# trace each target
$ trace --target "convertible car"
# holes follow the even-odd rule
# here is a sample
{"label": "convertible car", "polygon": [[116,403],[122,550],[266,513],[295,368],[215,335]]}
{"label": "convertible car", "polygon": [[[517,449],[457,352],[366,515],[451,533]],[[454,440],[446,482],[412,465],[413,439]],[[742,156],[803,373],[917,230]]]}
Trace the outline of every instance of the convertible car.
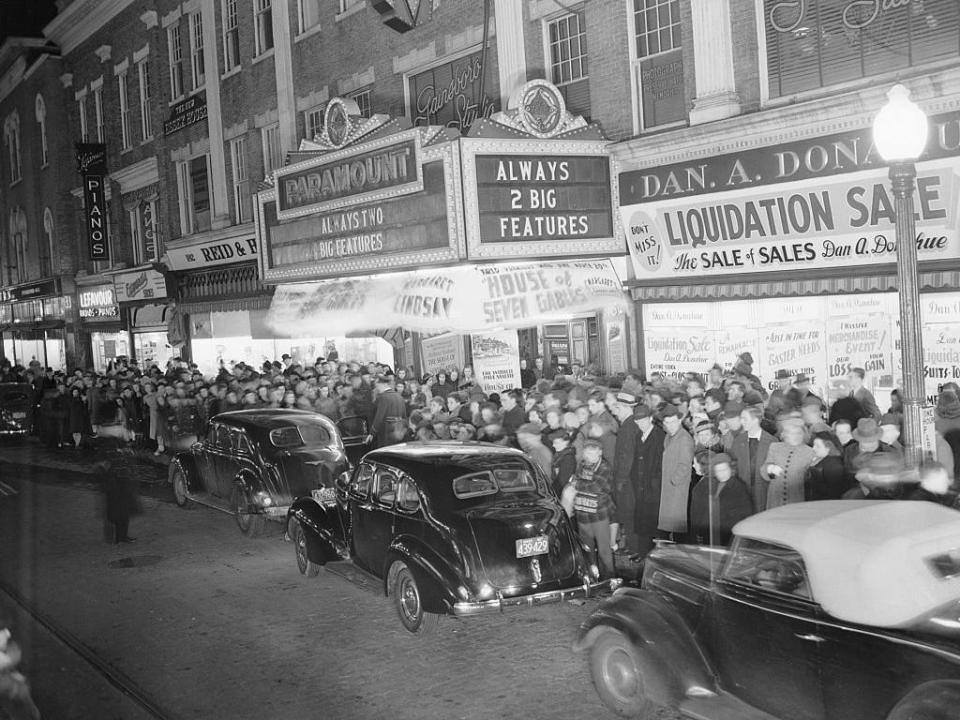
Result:
{"label": "convertible car", "polygon": [[545,479],[521,451],[491,444],[439,442],[398,444],[367,453],[348,482],[338,482],[336,498],[317,495],[296,499],[288,513],[288,534],[293,541],[300,573],[314,577],[325,563],[348,560],[376,578],[395,605],[404,628],[415,634],[433,626],[440,614],[467,615],[514,606],[538,604],[589,595],[611,586],[611,580],[601,581],[597,565],[588,562],[569,520]]}
{"label": "convertible car", "polygon": [[706,720],[949,720],[960,714],[960,512],[927,502],[841,500],[792,504],[752,516],[736,525],[730,549],[678,546],[658,548],[648,556],[640,589],[620,589],[583,623],[574,649],[590,649],[590,666],[596,690],[608,708],[625,717],[652,718],[660,705],[672,706],[686,716]]}
{"label": "convertible car", "polygon": [[191,501],[233,513],[242,532],[251,537],[263,534],[268,520],[283,522],[294,498],[302,496],[333,497],[337,477],[349,478],[350,464],[337,426],[325,416],[313,412],[285,409],[255,409],[221,413],[210,420],[206,436],[187,451],[177,454],[171,463],[168,476],[178,505],[185,508]]}

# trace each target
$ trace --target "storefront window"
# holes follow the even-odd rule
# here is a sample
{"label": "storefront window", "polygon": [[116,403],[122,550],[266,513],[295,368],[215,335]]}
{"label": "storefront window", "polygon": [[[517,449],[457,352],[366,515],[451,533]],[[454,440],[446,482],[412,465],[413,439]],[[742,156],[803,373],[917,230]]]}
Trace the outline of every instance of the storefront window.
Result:
{"label": "storefront window", "polygon": [[893,3],[879,0],[852,2],[848,0],[807,0],[803,2],[784,2],[780,0],[764,0],[764,12],[769,88],[770,97],[777,97],[889,72],[901,70],[960,55],[960,5],[954,0],[913,0]]}
{"label": "storefront window", "polygon": [[124,332],[101,332],[95,331],[90,333],[94,369],[99,372],[105,371],[108,364],[120,356],[130,357],[128,333]]}
{"label": "storefront window", "polygon": [[167,335],[165,330],[155,332],[135,332],[133,336],[135,355],[139,365],[143,370],[153,365],[157,365],[161,370],[165,369],[167,362],[175,356],[175,352],[167,343]]}

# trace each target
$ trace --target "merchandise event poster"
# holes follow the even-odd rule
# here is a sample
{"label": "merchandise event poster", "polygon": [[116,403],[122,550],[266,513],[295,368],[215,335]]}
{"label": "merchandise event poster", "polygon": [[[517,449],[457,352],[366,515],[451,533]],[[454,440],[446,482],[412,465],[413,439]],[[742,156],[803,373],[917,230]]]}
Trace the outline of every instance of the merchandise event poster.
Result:
{"label": "merchandise event poster", "polygon": [[464,363],[463,352],[463,340],[461,335],[455,334],[448,334],[432,337],[423,337],[421,356],[425,372],[434,375],[438,372],[443,371],[447,372],[452,368],[462,369]]}
{"label": "merchandise event poster", "polygon": [[[745,166],[738,166],[743,174],[739,189],[689,196],[679,184],[675,194],[661,194],[644,203],[620,207],[631,258],[638,280],[704,279],[733,274],[810,270],[889,264],[896,261],[894,210],[886,170],[879,168],[829,177],[753,187],[754,180]],[[918,256],[923,261],[960,257],[960,234],[957,227],[960,159],[949,158],[918,163],[916,204]],[[702,165],[705,174],[710,165]]]}
{"label": "merchandise event poster", "polygon": [[518,334],[515,329],[471,334],[474,373],[478,383],[483,391],[488,394],[493,392],[500,393],[520,386],[519,345]]}

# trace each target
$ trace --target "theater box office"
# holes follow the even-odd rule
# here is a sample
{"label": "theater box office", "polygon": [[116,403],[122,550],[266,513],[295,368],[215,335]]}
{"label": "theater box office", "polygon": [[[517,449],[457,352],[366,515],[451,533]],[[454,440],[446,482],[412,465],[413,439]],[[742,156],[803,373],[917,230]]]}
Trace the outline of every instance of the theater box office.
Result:
{"label": "theater box office", "polygon": [[[601,367],[627,364],[625,335],[627,304],[610,258],[626,255],[618,217],[613,211],[616,172],[598,128],[565,111],[562,95],[546,82],[535,81],[526,85],[516,108],[474,122],[465,138],[452,128],[414,127],[402,120],[350,118],[347,134],[356,133],[356,142],[336,142],[326,129],[314,147],[304,142],[298,161],[276,172],[274,187],[259,194],[257,213],[261,276],[278,287],[267,322],[278,334],[307,325],[355,333],[402,329],[394,336],[397,362],[432,371],[449,359],[452,366],[476,362],[476,348],[507,343],[517,367],[518,356],[532,359],[549,347],[555,362],[594,361]],[[618,349],[608,354],[601,339],[610,316]],[[550,118],[540,118],[533,110],[545,106]],[[375,129],[364,131],[363,123],[375,123]]]}
{"label": "theater box office", "polygon": [[74,353],[69,332],[75,319],[72,291],[66,294],[62,278],[51,278],[12,287],[0,292],[0,336],[2,340],[2,355],[12,363],[27,367],[33,362],[58,370],[65,370]]}
{"label": "theater box office", "polygon": [[[893,200],[886,168],[873,147],[870,123],[883,98],[877,91],[876,102],[857,98],[856,106],[806,114],[795,108],[772,111],[744,150],[742,137],[731,130],[736,120],[720,122],[694,136],[680,133],[655,153],[627,143],[619,147],[625,170],[620,178],[620,209],[636,279],[631,282],[642,339],[642,367],[677,378],[688,372],[705,373],[715,361],[729,368],[741,352],[752,352],[754,373],[772,388],[777,370],[810,376],[816,393],[834,400],[848,392],[846,377],[852,367],[862,368],[882,410],[889,406],[889,393],[901,380]],[[930,140],[917,168],[916,214],[927,397],[932,401],[944,382],[960,378],[960,233],[957,226],[960,162],[960,101],[923,99],[919,102],[932,108]]]}

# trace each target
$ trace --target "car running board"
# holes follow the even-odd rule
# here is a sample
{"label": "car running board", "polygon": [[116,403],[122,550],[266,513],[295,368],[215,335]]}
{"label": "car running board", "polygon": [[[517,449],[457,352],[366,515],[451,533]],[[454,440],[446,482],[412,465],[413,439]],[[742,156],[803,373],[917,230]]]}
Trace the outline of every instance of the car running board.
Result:
{"label": "car running board", "polygon": [[378,594],[382,594],[383,588],[383,581],[371,573],[357,566],[349,560],[329,562],[323,566],[327,571],[344,579],[362,589],[372,591]]}
{"label": "car running board", "polygon": [[232,509],[226,508],[210,500],[204,495],[200,495],[188,494],[187,497],[188,501],[210,508],[231,516],[236,515]]}
{"label": "car running board", "polygon": [[777,718],[748,704],[728,693],[722,693],[711,697],[700,697],[688,698],[681,702],[678,709],[684,716],[697,720],[778,720]]}

